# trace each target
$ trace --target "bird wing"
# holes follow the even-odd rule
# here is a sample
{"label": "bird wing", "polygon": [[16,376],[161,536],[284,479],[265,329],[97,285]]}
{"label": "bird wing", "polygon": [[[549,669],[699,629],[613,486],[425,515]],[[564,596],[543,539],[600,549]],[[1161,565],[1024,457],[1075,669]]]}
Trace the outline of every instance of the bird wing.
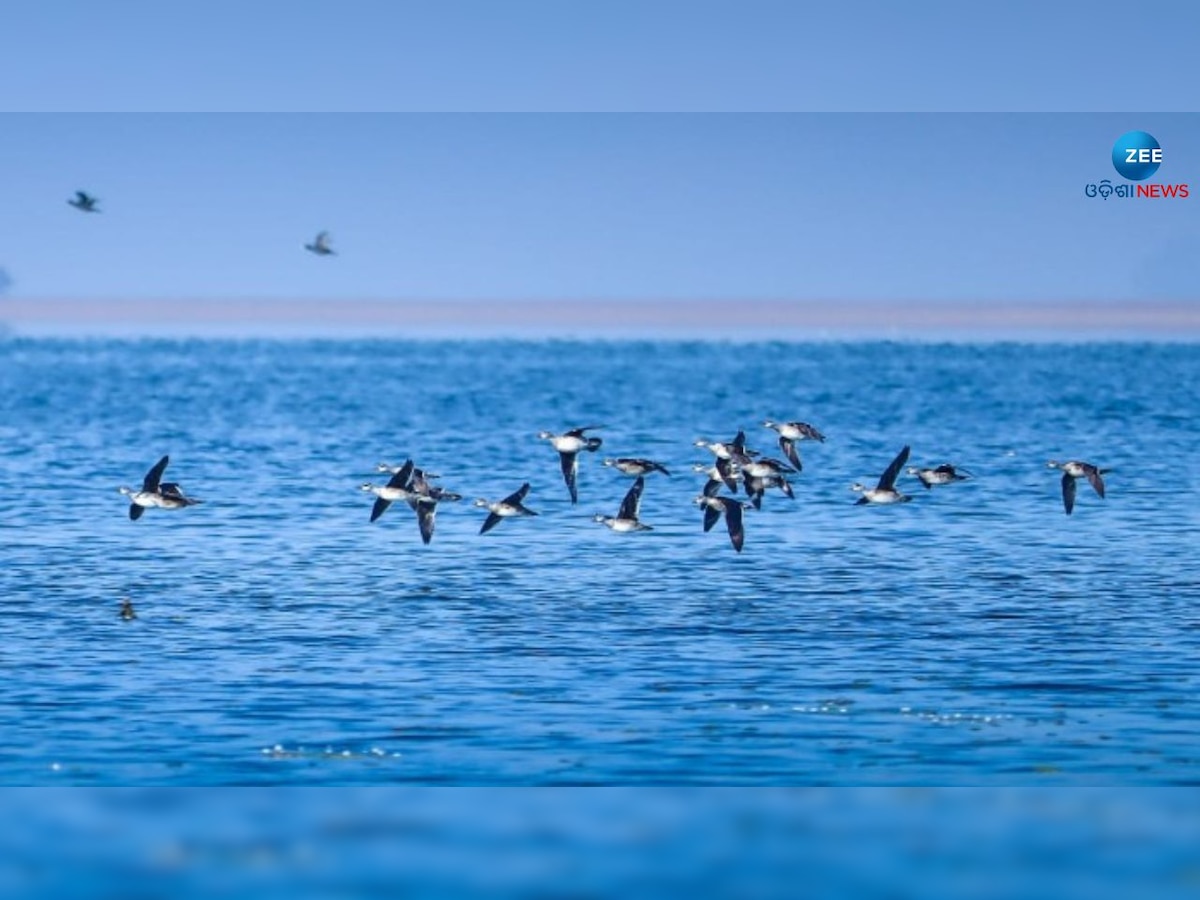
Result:
{"label": "bird wing", "polygon": [[721,510],[712,506],[705,506],[704,511],[704,516],[703,527],[705,532],[710,531],[720,517]]}
{"label": "bird wing", "polygon": [[160,483],[163,473],[169,462],[169,456],[164,456],[148,471],[144,479],[142,490],[146,492],[158,492]]}
{"label": "bird wing", "polygon": [[560,451],[560,457],[561,467],[565,482],[569,490],[572,503],[577,503],[577,495],[576,478],[578,469],[577,454],[569,452]]}
{"label": "bird wing", "polygon": [[723,483],[733,492],[737,492],[738,481],[737,477],[733,470],[733,465],[732,461],[718,458],[715,463],[715,467],[720,475]]}
{"label": "bird wing", "polygon": [[792,464],[797,472],[802,471],[802,463],[794,442],[790,439],[780,436],[778,442],[781,449],[787,458]]}
{"label": "bird wing", "polygon": [[736,551],[740,553],[743,547],[744,541],[743,513],[744,509],[740,502],[733,501],[726,504],[725,509],[726,523],[731,542]]}
{"label": "bird wing", "polygon": [[877,488],[879,490],[890,490],[894,488],[895,481],[901,469],[907,461],[910,453],[910,447],[906,444],[880,477]]}
{"label": "bird wing", "polygon": [[437,506],[436,503],[418,503],[416,509],[419,527],[422,539],[425,544],[429,544],[432,538],[434,529],[436,510]]}
{"label": "bird wing", "polygon": [[1075,501],[1076,491],[1076,485],[1074,477],[1064,472],[1062,479],[1062,491],[1064,507],[1067,516],[1072,513]]}
{"label": "bird wing", "polygon": [[143,507],[139,506],[136,504],[130,504],[129,511],[129,518],[134,521],[137,521],[142,515],[144,511]]}
{"label": "bird wing", "polygon": [[591,425],[574,428],[564,432],[564,436],[569,436],[581,438],[584,437],[584,433],[590,430],[597,430],[606,426],[601,425]]}
{"label": "bird wing", "polygon": [[413,461],[409,458],[397,472],[393,474],[387,485],[388,488],[403,489],[407,489],[413,469]]}
{"label": "bird wing", "polygon": [[488,515],[481,528],[479,533],[484,534],[491,530],[502,521],[502,517],[493,512]]}
{"label": "bird wing", "polygon": [[705,484],[703,490],[703,495],[707,497],[714,497],[719,493],[722,483],[720,480],[709,479]]}
{"label": "bird wing", "polygon": [[1105,486],[1102,477],[1098,468],[1088,468],[1085,472],[1086,477],[1093,488],[1101,498],[1105,498]]}
{"label": "bird wing", "polygon": [[621,519],[638,520],[639,514],[641,497],[644,486],[644,480],[643,476],[638,476],[621,503],[617,518]]}
{"label": "bird wing", "polygon": [[528,494],[530,489],[530,483],[524,483],[519,489],[511,494],[502,501],[505,505],[520,506],[522,502]]}
{"label": "bird wing", "polygon": [[370,518],[371,523],[376,521],[386,510],[390,506],[392,501],[387,500],[381,497],[377,497],[373,506]]}

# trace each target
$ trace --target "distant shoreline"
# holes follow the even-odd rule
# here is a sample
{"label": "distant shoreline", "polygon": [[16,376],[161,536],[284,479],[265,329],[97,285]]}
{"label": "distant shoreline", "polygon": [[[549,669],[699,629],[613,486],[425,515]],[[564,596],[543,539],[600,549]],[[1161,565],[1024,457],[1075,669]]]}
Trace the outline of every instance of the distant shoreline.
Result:
{"label": "distant shoreline", "polygon": [[0,332],[12,335],[324,336],[439,337],[576,337],[717,338],[815,340],[852,338],[1077,340],[1081,339],[1200,340],[1200,303],[1110,302],[1019,303],[746,301],[545,301],[233,300],[47,300],[10,298],[0,301]]}

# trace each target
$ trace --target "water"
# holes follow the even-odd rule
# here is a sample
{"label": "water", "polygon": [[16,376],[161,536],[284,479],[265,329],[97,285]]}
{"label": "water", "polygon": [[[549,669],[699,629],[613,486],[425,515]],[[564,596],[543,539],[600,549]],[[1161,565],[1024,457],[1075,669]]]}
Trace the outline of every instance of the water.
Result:
{"label": "water", "polygon": [[[993,784],[1194,784],[1200,781],[1200,577],[1195,566],[1200,356],[1193,345],[823,344],[14,340],[0,341],[0,667],[0,782],[10,784]],[[794,503],[775,492],[746,517],[746,552],[734,554],[721,526],[702,534],[691,463],[712,458],[691,441],[747,431],[751,444],[779,456],[763,418],[807,419],[829,436],[825,445],[805,443]],[[369,525],[374,464],[412,456],[468,500],[440,508],[433,544],[424,547],[403,503]],[[850,482],[874,479],[906,442],[917,465],[953,461],[978,477],[928,492],[905,476],[913,503],[887,508],[855,507]],[[600,465],[607,454],[657,457],[674,475],[648,477],[641,515],[654,531],[622,536],[591,522],[592,513],[614,514],[630,479]],[[135,484],[162,453],[173,458],[167,476],[207,503],[184,511],[151,510],[134,524],[116,487]],[[602,423],[603,450],[581,456],[580,505],[570,506],[554,452],[536,432]],[[1051,459],[1082,458],[1111,468],[1106,501],[1081,482],[1075,515],[1065,517]],[[474,497],[500,498],[528,479],[537,518],[507,521],[482,538]],[[119,620],[121,597],[131,597],[140,618]]]}

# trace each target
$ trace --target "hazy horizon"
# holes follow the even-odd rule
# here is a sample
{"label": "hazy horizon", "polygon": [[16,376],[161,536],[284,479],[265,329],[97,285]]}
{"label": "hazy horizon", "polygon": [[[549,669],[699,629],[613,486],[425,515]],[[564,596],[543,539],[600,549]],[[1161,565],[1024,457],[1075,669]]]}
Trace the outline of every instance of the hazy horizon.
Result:
{"label": "hazy horizon", "polygon": [[10,298],[0,302],[0,326],[23,336],[272,336],[387,337],[420,336],[479,338],[497,337],[776,338],[792,340],[863,337],[1002,339],[1017,337],[1051,340],[1105,338],[1200,340],[1200,303],[1151,301],[1026,301],[992,302],[932,300],[903,302],[862,300],[851,303],[809,300],[631,300],[627,299],[513,300],[240,299],[212,298],[206,300],[90,299],[59,300]]}

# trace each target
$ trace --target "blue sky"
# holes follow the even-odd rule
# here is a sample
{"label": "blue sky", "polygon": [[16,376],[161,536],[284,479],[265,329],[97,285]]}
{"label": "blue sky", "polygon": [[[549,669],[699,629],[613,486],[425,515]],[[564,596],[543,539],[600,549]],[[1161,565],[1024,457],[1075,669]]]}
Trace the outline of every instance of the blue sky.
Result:
{"label": "blue sky", "polygon": [[1200,9],[1189,3],[1147,5],[1109,0],[838,0],[339,0],[209,0],[203,3],[165,3],[160,0],[12,0],[0,15],[0,111],[858,111],[1195,110],[1194,63]]}
{"label": "blue sky", "polygon": [[[1200,247],[1195,210],[1200,202],[1200,116],[1181,114],[494,114],[9,114],[1,117],[0,167],[5,181],[0,217],[0,265],[12,277],[11,296],[56,298],[198,298],[525,299],[1084,300],[1199,299]],[[1164,145],[1165,163],[1153,180],[1193,184],[1189,200],[1107,202],[1083,196],[1085,183],[1118,178],[1109,160],[1113,140],[1134,127],[1149,130]],[[318,229],[330,229],[340,256],[321,260],[301,249]],[[81,215],[64,202],[78,188],[100,196],[103,215]]]}
{"label": "blue sky", "polygon": [[[210,2],[202,5],[46,0],[7,4],[0,18],[0,265],[14,298],[686,299],[913,300],[1195,300],[1200,292],[1200,244],[1194,210],[1199,200],[1122,203],[1087,200],[1083,184],[1116,176],[1107,157],[1116,135],[1137,127],[1157,135],[1167,155],[1156,181],[1199,183],[1200,125],[1190,78],[1200,11],[1194,4],[1147,9],[1114,2],[1041,2],[721,0],[447,0],[437,3],[396,0]],[[300,248],[322,227],[332,231],[341,256],[318,260]],[[102,197],[104,215],[82,216],[64,204],[78,187]]]}

